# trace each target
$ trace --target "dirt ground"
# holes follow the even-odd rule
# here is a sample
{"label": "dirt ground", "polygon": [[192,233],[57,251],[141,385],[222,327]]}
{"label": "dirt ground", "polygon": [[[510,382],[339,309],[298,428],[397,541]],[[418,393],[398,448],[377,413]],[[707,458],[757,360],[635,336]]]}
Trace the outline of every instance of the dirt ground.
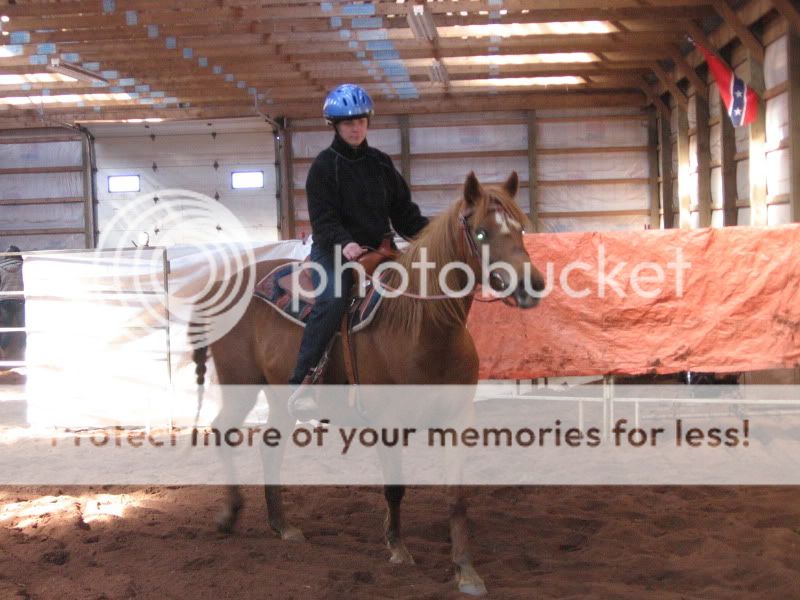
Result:
{"label": "dirt ground", "polygon": [[[245,488],[246,505],[236,535],[217,534],[212,522],[225,494],[220,487],[102,487],[0,487],[0,600],[15,599],[317,599],[389,598],[428,599],[458,598],[450,565],[445,491],[440,488],[410,488],[404,502],[404,533],[417,566],[392,566],[382,542],[383,498],[381,488],[312,487],[287,489],[287,512],[308,537],[305,543],[282,542],[269,533],[261,488]],[[470,502],[474,561],[489,590],[488,598],[509,599],[550,598],[705,598],[797,598],[800,588],[800,488],[734,487],[486,487],[473,489]]]}

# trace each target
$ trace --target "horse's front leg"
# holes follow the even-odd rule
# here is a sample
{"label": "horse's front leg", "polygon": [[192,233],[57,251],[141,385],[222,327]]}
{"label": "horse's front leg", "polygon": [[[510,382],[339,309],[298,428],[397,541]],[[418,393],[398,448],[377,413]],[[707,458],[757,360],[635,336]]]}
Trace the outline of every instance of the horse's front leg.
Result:
{"label": "horse's front leg", "polygon": [[384,488],[384,495],[387,502],[387,514],[384,525],[385,539],[387,546],[391,551],[390,562],[398,564],[415,564],[414,560],[401,538],[400,515],[401,503],[405,493],[405,486],[399,485],[386,485]]}
{"label": "horse's front leg", "polygon": [[485,595],[487,591],[484,583],[473,567],[468,547],[469,530],[467,520],[467,507],[466,498],[463,486],[456,485],[448,487],[449,499],[449,507],[450,529],[452,548],[452,559],[455,566],[457,583],[460,592],[476,596]]}
{"label": "horse's front leg", "polygon": [[[448,496],[450,528],[452,551],[452,560],[455,566],[457,583],[460,592],[476,596],[483,596],[487,591],[484,583],[473,567],[468,548],[469,542],[469,530],[467,518],[467,511],[466,492],[463,486],[465,456],[462,446],[447,447],[444,452],[445,481],[448,485]],[[464,431],[466,427],[473,426],[475,420],[474,405],[470,396],[464,404],[457,417],[453,422],[457,431]]]}
{"label": "horse's front leg", "polygon": [[385,482],[389,482],[384,488],[384,494],[387,504],[387,515],[384,523],[385,541],[391,553],[390,562],[397,564],[415,564],[414,559],[406,547],[401,536],[401,503],[405,493],[405,485],[391,484],[402,480],[402,467],[400,453],[393,449],[381,445],[378,450],[380,462]]}
{"label": "horse's front leg", "polygon": [[[305,537],[299,528],[288,523],[285,516],[280,479],[280,472],[286,446],[282,441],[278,446],[269,448],[262,446],[262,464],[266,483],[264,490],[267,507],[268,523],[271,529],[285,541],[305,541]],[[289,414],[287,408],[287,395],[275,394],[269,396],[269,414],[267,426],[279,430],[281,434],[281,440],[290,440],[296,421]]]}

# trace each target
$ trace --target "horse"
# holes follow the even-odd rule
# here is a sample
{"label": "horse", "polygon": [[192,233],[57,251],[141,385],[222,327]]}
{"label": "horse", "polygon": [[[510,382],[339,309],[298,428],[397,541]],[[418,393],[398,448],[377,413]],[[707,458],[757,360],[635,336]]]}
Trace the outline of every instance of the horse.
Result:
{"label": "horse", "polygon": [[[475,292],[451,298],[444,294],[438,275],[444,266],[458,260],[471,266],[476,276],[481,273],[480,254],[487,253],[492,265],[504,260],[510,270],[492,272],[488,280],[495,292],[505,291],[506,302],[522,309],[534,307],[544,286],[542,275],[531,263],[523,243],[524,228],[529,221],[514,200],[519,184],[516,171],[500,186],[482,186],[472,171],[464,182],[462,196],[447,211],[433,219],[411,242],[406,252],[396,259],[400,269],[409,269],[423,257],[436,265],[427,272],[427,295],[420,293],[423,281],[412,277],[406,294],[386,298],[369,327],[353,335],[353,358],[362,384],[457,385],[476,386],[478,381],[479,356],[466,325]],[[222,406],[212,425],[220,432],[240,425],[256,402],[225,402],[225,385],[284,385],[290,377],[299,348],[302,329],[282,316],[272,307],[253,296],[238,323],[222,337],[193,351],[199,393],[202,393],[208,351],[213,359],[222,392]],[[448,486],[452,558],[460,591],[479,596],[486,592],[485,585],[473,567],[467,546],[467,505],[463,486]],[[387,514],[384,528],[385,540],[394,563],[414,564],[414,560],[402,540],[400,528],[400,505],[406,489],[401,485],[384,485]],[[286,519],[279,486],[274,475],[266,482],[265,491],[268,524],[283,540],[304,540],[303,533]],[[268,427],[291,432],[297,424],[288,411],[286,399],[269,395]],[[217,522],[220,531],[231,532],[244,503],[237,486],[227,486],[227,503]],[[334,342],[322,384],[347,384],[341,340]],[[450,291],[476,285],[460,270],[449,269],[443,281]],[[262,453],[264,473],[276,473],[280,468],[284,446]],[[402,419],[403,405],[387,417],[392,407],[367,407],[366,414],[378,420]],[[449,412],[465,424],[473,419],[473,395]],[[287,260],[257,263],[255,277],[257,281]],[[385,288],[396,290],[402,279],[397,271],[388,271]],[[394,474],[393,468],[378,450],[385,476]],[[230,457],[222,459],[227,469],[234,469]],[[425,406],[414,409],[425,413]]]}
{"label": "horse", "polygon": [[[23,258],[18,254],[11,254],[0,257],[0,292],[22,292],[23,288],[22,271]],[[0,296],[0,328],[21,328],[25,326],[24,300],[21,296]],[[0,331],[0,360],[9,361],[20,361],[24,360],[26,341],[26,336],[24,332],[14,332]],[[20,253],[19,248],[13,245],[8,248],[7,253]],[[0,372],[11,368],[0,366]]]}

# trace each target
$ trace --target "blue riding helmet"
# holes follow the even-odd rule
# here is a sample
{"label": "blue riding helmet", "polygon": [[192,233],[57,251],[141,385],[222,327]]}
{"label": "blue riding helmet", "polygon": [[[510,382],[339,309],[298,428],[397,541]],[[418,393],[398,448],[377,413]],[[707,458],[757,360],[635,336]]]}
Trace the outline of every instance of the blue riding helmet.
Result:
{"label": "blue riding helmet", "polygon": [[372,100],[367,93],[361,86],[353,84],[342,84],[330,92],[326,97],[323,108],[323,116],[328,124],[334,124],[343,120],[365,117],[371,117],[374,113]]}

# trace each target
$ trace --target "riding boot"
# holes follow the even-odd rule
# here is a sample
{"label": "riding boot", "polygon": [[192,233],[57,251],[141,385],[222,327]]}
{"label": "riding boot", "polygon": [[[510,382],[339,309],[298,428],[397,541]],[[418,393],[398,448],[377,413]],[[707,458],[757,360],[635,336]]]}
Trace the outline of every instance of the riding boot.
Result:
{"label": "riding boot", "polygon": [[[313,245],[311,251],[311,259],[322,267],[326,275],[324,288],[316,297],[304,330],[295,369],[288,383],[297,387],[290,396],[288,403],[290,413],[301,421],[318,417],[319,408],[313,395],[311,385],[319,381],[336,332],[348,305],[348,294],[353,282],[352,270],[336,271],[332,253]],[[315,288],[319,286],[320,274],[313,270],[312,277]],[[337,287],[342,293],[337,294]]]}

